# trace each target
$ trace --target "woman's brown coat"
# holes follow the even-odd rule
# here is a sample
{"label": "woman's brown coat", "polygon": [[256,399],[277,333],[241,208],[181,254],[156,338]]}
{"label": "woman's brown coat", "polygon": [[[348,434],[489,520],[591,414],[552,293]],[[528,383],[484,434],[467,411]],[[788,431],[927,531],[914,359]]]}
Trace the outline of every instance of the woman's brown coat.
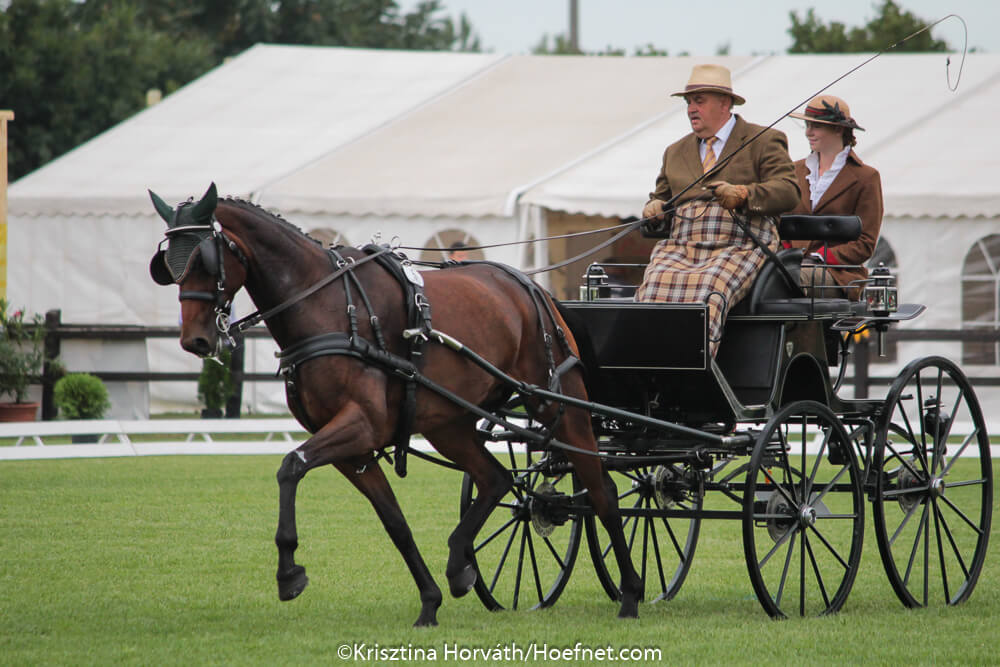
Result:
{"label": "woman's brown coat", "polygon": [[[808,170],[804,159],[794,162],[795,173],[801,195],[800,201],[792,214],[839,215],[859,215],[862,225],[861,235],[857,240],[829,245],[828,260],[830,264],[853,265],[862,265],[872,257],[878,238],[883,214],[883,202],[880,176],[877,170],[863,163],[852,149],[844,166],[812,210],[810,202],[810,188],[807,178]],[[844,286],[852,281],[866,279],[869,272],[862,266],[829,271],[837,284]],[[802,248],[806,254],[821,251],[822,241],[793,241],[791,246]],[[859,295],[859,291],[851,290],[852,297]]]}

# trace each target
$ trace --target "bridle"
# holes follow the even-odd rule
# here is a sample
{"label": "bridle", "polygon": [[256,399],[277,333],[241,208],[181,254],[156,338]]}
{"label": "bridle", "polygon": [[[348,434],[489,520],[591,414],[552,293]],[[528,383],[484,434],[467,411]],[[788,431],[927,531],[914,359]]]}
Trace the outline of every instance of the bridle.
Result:
{"label": "bridle", "polygon": [[[212,214],[209,223],[185,225],[168,228],[150,265],[154,280],[160,284],[181,283],[193,267],[196,256],[200,257],[203,267],[214,280],[213,291],[193,290],[179,290],[179,301],[192,300],[212,303],[214,307],[216,329],[230,343],[234,343],[230,331],[230,320],[232,297],[226,295],[225,250],[230,250],[246,271],[250,269],[247,257],[233,239],[229,237]],[[170,258],[169,243],[181,241],[186,235],[185,244],[192,245],[196,243],[181,266],[181,257]],[[177,214],[190,203],[186,202],[177,208]],[[162,248],[165,241],[169,244],[167,249]]]}

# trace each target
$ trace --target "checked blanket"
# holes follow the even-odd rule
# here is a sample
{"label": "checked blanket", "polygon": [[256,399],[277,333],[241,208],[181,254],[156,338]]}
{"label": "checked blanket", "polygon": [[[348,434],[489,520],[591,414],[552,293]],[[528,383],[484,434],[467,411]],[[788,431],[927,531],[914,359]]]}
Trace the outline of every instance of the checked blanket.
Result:
{"label": "checked blanket", "polygon": [[[716,203],[695,200],[680,206],[674,213],[670,238],[660,241],[654,248],[642,282],[636,292],[635,300],[641,302],[668,302],[707,303],[709,308],[709,329],[710,351],[714,358],[728,310],[744,297],[766,259],[765,254],[733,220],[731,214]],[[773,251],[778,248],[778,234],[772,217],[750,217],[747,225],[762,243]]]}

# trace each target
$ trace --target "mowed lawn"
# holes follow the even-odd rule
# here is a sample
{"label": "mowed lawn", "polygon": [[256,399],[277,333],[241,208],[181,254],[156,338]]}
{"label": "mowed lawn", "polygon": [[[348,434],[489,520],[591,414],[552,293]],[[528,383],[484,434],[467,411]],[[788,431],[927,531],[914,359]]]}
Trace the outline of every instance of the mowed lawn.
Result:
{"label": "mowed lawn", "polygon": [[[439,663],[461,661],[445,647],[490,650],[500,647],[641,647],[661,649],[661,664],[991,664],[1000,662],[1000,550],[995,527],[983,575],[970,601],[960,607],[905,610],[885,580],[869,515],[862,570],[844,610],[834,617],[772,621],[753,596],[744,561],[739,521],[705,522],[690,577],[674,601],[640,607],[640,619],[623,621],[597,582],[584,544],[568,587],[553,609],[490,613],[473,594],[457,600],[446,596],[437,628],[413,629],[420,605],[411,577],[367,502],[332,468],[312,471],[301,484],[298,498],[299,562],[305,565],[312,583],[297,601],[279,603],[275,586],[277,497],[276,473],[280,456],[145,458],[0,462],[0,665],[81,664],[296,664],[325,665],[369,663],[338,655],[341,645],[405,649],[396,658],[434,649]],[[427,562],[444,591],[447,536],[457,521],[461,475],[413,459],[407,479],[390,478]],[[390,662],[392,653],[368,653],[377,662]]]}

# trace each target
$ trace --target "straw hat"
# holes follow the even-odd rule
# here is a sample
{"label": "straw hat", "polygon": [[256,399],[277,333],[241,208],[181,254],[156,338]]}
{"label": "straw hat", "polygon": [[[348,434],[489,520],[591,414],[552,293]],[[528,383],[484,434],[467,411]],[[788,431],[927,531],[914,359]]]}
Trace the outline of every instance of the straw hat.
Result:
{"label": "straw hat", "polygon": [[687,85],[683,91],[674,93],[671,95],[681,97],[698,92],[709,92],[725,94],[733,97],[733,105],[740,105],[745,103],[745,99],[733,92],[730,71],[725,66],[710,64],[694,66]]}
{"label": "straw hat", "polygon": [[790,117],[818,123],[834,125],[864,131],[864,128],[860,127],[851,116],[849,107],[843,99],[832,95],[820,95],[810,100],[802,114],[793,113],[789,114]]}

